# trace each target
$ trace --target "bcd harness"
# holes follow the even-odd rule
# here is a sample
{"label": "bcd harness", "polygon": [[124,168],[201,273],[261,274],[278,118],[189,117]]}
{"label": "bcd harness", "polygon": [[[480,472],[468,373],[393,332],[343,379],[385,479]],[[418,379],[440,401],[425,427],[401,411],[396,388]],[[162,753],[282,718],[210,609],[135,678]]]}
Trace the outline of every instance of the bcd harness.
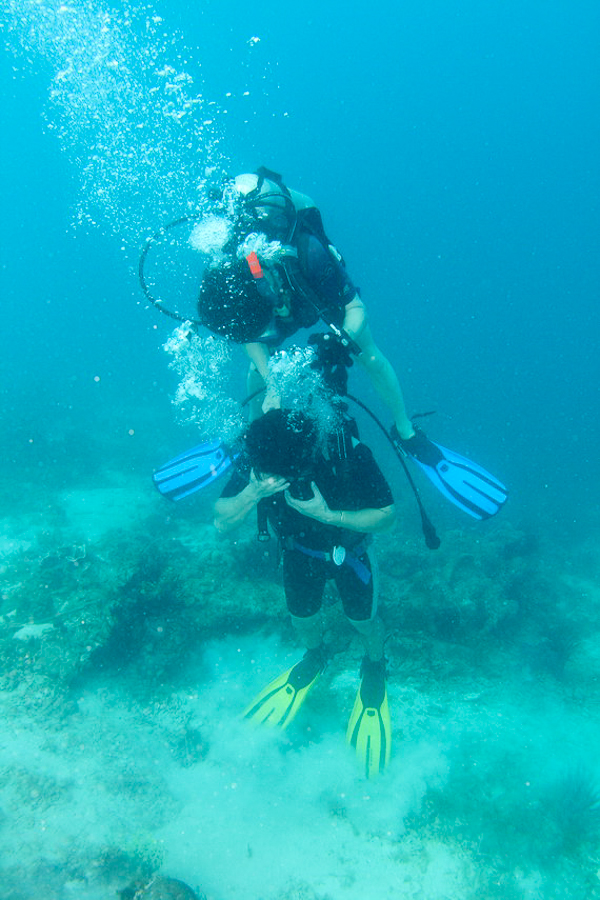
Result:
{"label": "bcd harness", "polygon": [[[255,251],[245,257],[258,291],[275,305],[279,305],[281,301],[265,276],[265,271],[273,267],[280,275],[280,280],[290,299],[291,320],[289,324],[290,334],[299,327],[310,328],[320,319],[357,355],[360,351],[342,328],[345,303],[341,302],[339,306],[327,305],[308,281],[310,242],[316,240],[330,261],[319,274],[321,285],[334,272],[336,265],[345,270],[344,260],[325,233],[321,215],[317,207],[312,205],[297,210],[290,191],[284,184],[280,175],[261,166],[256,173],[259,179],[256,189],[246,196],[245,204],[251,208],[263,206],[269,208],[276,197],[286,204],[286,210],[290,210],[289,220],[290,224],[286,242],[279,257],[273,261],[260,261]],[[262,186],[266,178],[277,185],[279,193],[271,192],[261,193]],[[277,322],[286,337],[285,318]],[[275,336],[267,332],[265,340]]]}
{"label": "bcd harness", "polygon": [[[348,548],[340,544],[333,545],[330,551],[317,550],[305,546],[293,536],[283,534],[281,521],[273,516],[273,498],[265,498],[259,502],[257,509],[258,541],[270,541],[269,522],[278,538],[278,551],[292,550],[299,552],[311,558],[321,560],[339,566],[348,565],[364,584],[368,584],[372,577],[371,569],[360,559],[367,551],[371,536],[366,535],[360,542]],[[328,448],[330,456],[329,460],[336,475],[344,478],[347,474],[354,447],[353,440],[358,440],[358,432],[355,420],[346,415],[341,424],[332,436]]]}

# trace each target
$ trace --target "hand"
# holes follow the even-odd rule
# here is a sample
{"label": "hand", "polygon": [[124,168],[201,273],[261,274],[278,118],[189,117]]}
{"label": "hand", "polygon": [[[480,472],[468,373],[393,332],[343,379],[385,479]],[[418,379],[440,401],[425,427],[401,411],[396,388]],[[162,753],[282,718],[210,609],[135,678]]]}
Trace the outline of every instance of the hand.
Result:
{"label": "hand", "polygon": [[252,468],[250,475],[250,486],[255,492],[257,502],[265,498],[289,489],[291,483],[284,478],[279,476],[267,476],[260,479]]}
{"label": "hand", "polygon": [[285,491],[285,499],[287,504],[301,514],[327,524],[332,524],[331,519],[335,514],[328,506],[324,498],[317,487],[315,482],[311,482],[311,488],[313,492],[313,496],[307,500],[300,500],[293,497],[287,488]]}

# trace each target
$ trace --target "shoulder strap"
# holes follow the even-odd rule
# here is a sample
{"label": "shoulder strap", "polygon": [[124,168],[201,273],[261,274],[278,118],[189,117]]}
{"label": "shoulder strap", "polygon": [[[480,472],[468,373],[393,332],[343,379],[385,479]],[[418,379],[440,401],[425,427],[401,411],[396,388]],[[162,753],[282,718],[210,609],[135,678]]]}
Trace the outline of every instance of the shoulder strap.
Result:
{"label": "shoulder strap", "polygon": [[298,224],[297,226],[298,232],[303,231],[313,235],[319,239],[325,246],[329,246],[331,243],[325,232],[321,214],[317,207],[313,206],[298,211]]}
{"label": "shoulder strap", "polygon": [[333,459],[338,462],[344,462],[350,460],[354,453],[354,447],[355,443],[360,441],[357,423],[355,419],[347,415],[344,415],[341,424],[331,436],[329,450]]}
{"label": "shoulder strap", "polygon": [[259,194],[265,179],[267,179],[275,183],[286,196],[290,197],[290,192],[283,182],[281,175],[263,166],[260,166],[255,173],[258,177],[258,182],[256,190]]}

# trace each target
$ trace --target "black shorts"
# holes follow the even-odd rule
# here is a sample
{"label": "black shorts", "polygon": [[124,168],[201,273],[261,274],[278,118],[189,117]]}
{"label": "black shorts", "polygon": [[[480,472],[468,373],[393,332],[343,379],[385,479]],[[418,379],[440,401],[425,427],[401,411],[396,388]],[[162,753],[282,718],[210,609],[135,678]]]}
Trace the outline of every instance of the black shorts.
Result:
{"label": "black shorts", "polygon": [[375,616],[377,609],[377,593],[376,574],[367,550],[357,558],[363,578],[359,576],[347,561],[338,566],[331,561],[313,558],[298,550],[285,550],[283,556],[283,580],[287,606],[290,614],[298,618],[309,618],[320,611],[326,580],[334,579],[341,598],[345,615],[352,621],[358,622],[371,620]]}

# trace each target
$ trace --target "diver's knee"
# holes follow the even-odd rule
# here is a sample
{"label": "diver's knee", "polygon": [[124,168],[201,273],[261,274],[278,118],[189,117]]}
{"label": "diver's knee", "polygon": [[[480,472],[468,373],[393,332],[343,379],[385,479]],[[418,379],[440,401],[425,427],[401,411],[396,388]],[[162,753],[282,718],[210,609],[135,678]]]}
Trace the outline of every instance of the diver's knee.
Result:
{"label": "diver's knee", "polygon": [[373,344],[361,352],[359,359],[361,363],[369,372],[377,374],[382,373],[387,369],[387,361],[379,349]]}
{"label": "diver's knee", "polygon": [[376,631],[376,621],[377,617],[375,614],[372,618],[361,620],[355,620],[347,616],[349,624],[362,636],[368,637]]}

